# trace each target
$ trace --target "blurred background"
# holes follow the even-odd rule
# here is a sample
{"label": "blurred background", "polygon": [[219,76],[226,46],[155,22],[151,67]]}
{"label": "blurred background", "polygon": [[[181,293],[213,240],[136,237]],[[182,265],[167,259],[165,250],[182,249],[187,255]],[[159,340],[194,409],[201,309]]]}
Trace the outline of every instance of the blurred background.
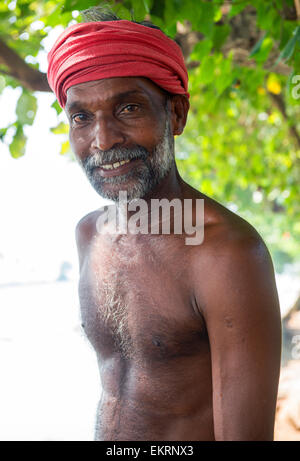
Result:
{"label": "blurred background", "polygon": [[[44,1],[2,0],[0,7],[0,368],[0,440],[93,440],[96,407],[101,391],[95,355],[82,332],[77,291],[78,267],[74,233],[76,224],[83,215],[103,205],[104,201],[92,189],[70,152],[66,119],[49,88],[45,76],[47,68],[47,53],[64,27],[81,20],[80,10],[102,3],[86,0]],[[253,1],[191,0],[120,0],[109,2],[114,11],[124,19],[150,19],[181,45],[188,68],[190,80],[191,108],[185,134],[176,139],[177,164],[184,179],[246,219],[257,228],[270,249],[275,267],[283,325],[283,352],[275,431],[275,440],[300,440],[300,115],[300,0]]]}

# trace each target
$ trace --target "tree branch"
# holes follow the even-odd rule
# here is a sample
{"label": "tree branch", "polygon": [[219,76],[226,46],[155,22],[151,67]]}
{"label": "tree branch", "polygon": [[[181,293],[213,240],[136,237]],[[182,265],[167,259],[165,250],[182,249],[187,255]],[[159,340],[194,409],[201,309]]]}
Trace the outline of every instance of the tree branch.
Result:
{"label": "tree branch", "polygon": [[[231,28],[231,32],[222,47],[221,50],[225,57],[232,52],[234,64],[243,67],[256,68],[257,66],[255,59],[251,59],[250,55],[254,45],[262,38],[262,33],[257,26],[257,17],[255,8],[249,6],[238,15],[230,19],[229,23]],[[192,30],[191,24],[187,21],[183,23],[177,23],[177,33],[175,39],[181,48],[185,59],[187,61],[195,45],[205,37],[200,32]],[[264,69],[285,76],[289,76],[292,70],[290,66],[281,61],[277,63],[280,52],[276,43],[268,58],[264,64]],[[201,63],[194,61],[187,64],[188,69],[197,67]],[[218,25],[222,25],[221,20]]]}
{"label": "tree branch", "polygon": [[20,82],[20,84],[30,91],[36,91],[51,92],[51,90],[48,83],[46,74],[41,72],[38,70],[33,68],[29,65],[13,50],[9,47],[0,39],[0,65],[4,65],[5,69],[1,70],[0,67],[0,72],[1,72],[12,77]]}
{"label": "tree branch", "polygon": [[289,126],[289,130],[291,135],[294,139],[296,143],[297,148],[300,149],[300,136],[295,125],[294,124],[292,125],[290,124],[290,120],[287,113],[285,103],[283,98],[280,94],[276,94],[269,92],[268,93],[271,99],[277,107],[278,109],[281,113],[284,119],[288,122]]}
{"label": "tree branch", "polygon": [[300,17],[300,1],[298,0],[294,0],[296,12],[297,14],[297,18],[299,21]]}

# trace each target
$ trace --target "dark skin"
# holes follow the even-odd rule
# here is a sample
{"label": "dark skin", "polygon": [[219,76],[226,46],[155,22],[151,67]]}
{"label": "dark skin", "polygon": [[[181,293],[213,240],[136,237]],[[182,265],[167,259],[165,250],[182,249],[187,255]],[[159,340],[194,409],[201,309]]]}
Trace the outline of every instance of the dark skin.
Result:
{"label": "dark skin", "polygon": [[[237,440],[272,440],[280,363],[281,337],[280,314],[272,261],[264,243],[252,226],[217,202],[191,187],[181,179],[175,163],[170,171],[156,187],[143,198],[149,202],[151,198],[205,199],[204,243],[194,246],[185,245],[185,235],[100,235],[95,228],[101,209],[87,215],[77,224],[76,235],[80,265],[79,292],[84,329],[97,354],[102,386],[102,394],[98,409],[96,440],[162,440],[166,441]],[[66,111],[70,122],[70,142],[79,161],[98,150],[107,150],[115,146],[142,145],[152,156],[153,149],[162,138],[166,120],[170,116],[172,135],[181,135],[186,122],[188,103],[185,97],[176,95],[169,99],[169,114],[165,109],[165,94],[152,82],[143,78],[113,78],[75,85],[68,90]],[[121,188],[131,188],[130,178]],[[140,168],[138,162],[130,168]],[[106,187],[118,187],[107,183]]]}

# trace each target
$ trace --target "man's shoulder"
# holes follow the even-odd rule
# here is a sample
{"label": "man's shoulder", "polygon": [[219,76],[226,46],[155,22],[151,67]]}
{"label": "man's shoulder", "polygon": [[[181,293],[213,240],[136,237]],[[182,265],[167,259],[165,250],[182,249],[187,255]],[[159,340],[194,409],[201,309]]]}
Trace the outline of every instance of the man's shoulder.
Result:
{"label": "man's shoulder", "polygon": [[259,233],[250,223],[239,216],[229,211],[229,214],[218,221],[210,227],[209,225],[207,231],[209,243],[219,254],[224,254],[224,257],[230,255],[234,252],[244,251],[248,252],[260,248],[266,251],[266,246],[261,235]]}
{"label": "man's shoulder", "polygon": [[77,244],[80,243],[88,242],[96,235],[97,231],[97,222],[106,212],[109,205],[105,205],[96,210],[92,211],[81,218],[78,222],[75,229],[75,233]]}
{"label": "man's shoulder", "polygon": [[204,243],[206,243],[209,253],[213,256],[216,251],[219,255],[224,250],[224,255],[229,253],[230,254],[234,251],[241,250],[250,251],[258,247],[266,250],[266,246],[261,236],[255,228],[250,223],[240,216],[216,201],[206,196],[205,203],[205,209],[204,213],[206,214],[205,225]]}
{"label": "man's shoulder", "polygon": [[190,267],[192,284],[195,297],[201,313],[205,318],[225,315],[229,312],[247,316],[251,310],[251,315],[256,315],[260,312],[267,311],[277,316],[279,311],[276,284],[273,263],[268,249],[262,237],[252,225],[233,213],[208,225],[205,232],[203,244],[192,250],[193,254]]}
{"label": "man's shoulder", "polygon": [[262,237],[256,229],[246,220],[221,205],[209,203],[212,219],[208,219],[204,229],[204,239],[202,244],[193,249],[193,270],[199,273],[199,269],[208,268],[213,269],[205,271],[207,278],[212,277],[216,280],[222,275],[226,278],[226,274],[231,273],[233,277],[238,274],[241,274],[241,268],[248,267],[249,270],[256,267],[262,267],[267,268],[269,275],[273,270],[273,266],[270,254],[266,245]]}
{"label": "man's shoulder", "polygon": [[204,236],[203,243],[199,245],[195,245],[193,249],[196,256],[208,252],[212,257],[223,249],[225,253],[242,248],[249,251],[257,246],[266,249],[263,239],[256,229],[246,220],[216,200],[196,190],[195,197],[204,200]]}

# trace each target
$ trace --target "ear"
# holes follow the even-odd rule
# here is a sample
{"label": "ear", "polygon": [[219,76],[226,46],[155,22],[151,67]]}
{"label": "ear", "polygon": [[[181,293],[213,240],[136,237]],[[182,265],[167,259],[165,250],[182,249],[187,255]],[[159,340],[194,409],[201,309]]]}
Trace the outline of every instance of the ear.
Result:
{"label": "ear", "polygon": [[171,120],[173,135],[180,135],[183,131],[186,124],[187,116],[189,108],[189,102],[188,98],[184,95],[173,95],[171,98]]}

